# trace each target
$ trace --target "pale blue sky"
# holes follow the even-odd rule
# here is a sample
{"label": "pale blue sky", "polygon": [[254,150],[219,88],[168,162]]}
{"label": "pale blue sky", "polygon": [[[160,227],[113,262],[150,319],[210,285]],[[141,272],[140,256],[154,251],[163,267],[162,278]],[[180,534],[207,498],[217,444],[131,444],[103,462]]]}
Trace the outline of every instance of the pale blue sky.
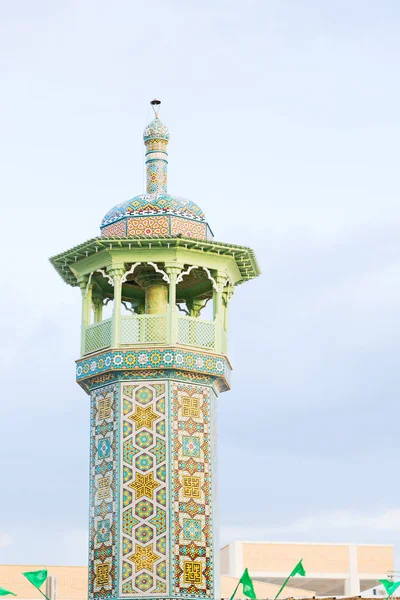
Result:
{"label": "pale blue sky", "polygon": [[395,0],[302,0],[199,1],[3,0],[0,5],[0,144],[2,224],[1,365],[2,381],[0,459],[0,563],[84,564],[86,557],[89,400],[74,380],[74,362],[79,352],[80,292],[65,285],[47,261],[48,257],[98,234],[101,219],[110,207],[143,191],[143,129],[150,117],[149,100],[158,95],[163,101],[161,116],[171,129],[169,191],[197,202],[204,210],[218,240],[249,245],[255,249],[264,275],[236,291],[231,310],[231,357],[234,368],[232,391],[219,397],[221,540],[252,539],[394,543],[400,549],[399,457],[400,207],[399,158],[400,120],[400,3]]}

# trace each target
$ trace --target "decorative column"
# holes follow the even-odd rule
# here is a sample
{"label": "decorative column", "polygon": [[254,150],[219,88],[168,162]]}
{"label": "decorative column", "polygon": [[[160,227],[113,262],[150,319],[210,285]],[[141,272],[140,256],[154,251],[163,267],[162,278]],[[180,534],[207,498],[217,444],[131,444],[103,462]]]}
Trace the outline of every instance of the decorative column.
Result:
{"label": "decorative column", "polygon": [[85,352],[85,343],[86,329],[89,324],[90,326],[90,311],[91,307],[92,285],[88,284],[89,276],[85,275],[79,279],[79,285],[81,290],[82,298],[82,307],[81,330],[81,356],[83,356]]}
{"label": "decorative column", "polygon": [[222,352],[222,331],[224,324],[223,309],[222,296],[224,287],[227,279],[226,274],[222,274],[218,272],[215,279],[217,286],[217,290],[214,290],[214,313],[215,335],[215,350],[218,354]]}
{"label": "decorative column", "polygon": [[360,579],[358,571],[358,565],[357,546],[353,544],[348,546],[348,551],[349,561],[348,566],[349,578],[344,580],[344,592],[346,596],[359,596],[360,592]]}
{"label": "decorative column", "polygon": [[94,311],[94,323],[98,323],[102,321],[103,301],[103,296],[100,290],[98,289],[94,289],[92,294]]}
{"label": "decorative column", "polygon": [[45,589],[46,595],[49,600],[57,600],[57,577],[55,576],[48,576],[46,580]]}
{"label": "decorative column", "polygon": [[178,316],[176,308],[176,288],[177,278],[181,271],[181,267],[173,266],[166,266],[166,271],[168,275],[169,279],[169,292],[168,315],[168,331],[167,338],[168,344],[173,345],[177,342],[178,338]]}
{"label": "decorative column", "polygon": [[113,312],[112,329],[111,346],[114,348],[118,347],[120,343],[121,333],[121,310],[122,288],[121,279],[125,269],[121,266],[113,266],[106,269],[113,279],[114,285],[114,301]]}
{"label": "decorative column", "polygon": [[148,283],[145,288],[145,310],[146,314],[163,314],[167,312],[168,304],[168,290],[166,284],[157,282],[153,284]]}
{"label": "decorative column", "polygon": [[201,315],[201,311],[205,306],[205,301],[202,299],[193,298],[195,299],[188,300],[186,303],[188,309],[189,309],[191,318],[192,317],[199,318]]}
{"label": "decorative column", "polygon": [[228,282],[228,286],[224,288],[222,297],[223,305],[223,326],[222,349],[222,353],[227,355],[228,349],[228,310],[230,299],[233,297],[234,289]]}

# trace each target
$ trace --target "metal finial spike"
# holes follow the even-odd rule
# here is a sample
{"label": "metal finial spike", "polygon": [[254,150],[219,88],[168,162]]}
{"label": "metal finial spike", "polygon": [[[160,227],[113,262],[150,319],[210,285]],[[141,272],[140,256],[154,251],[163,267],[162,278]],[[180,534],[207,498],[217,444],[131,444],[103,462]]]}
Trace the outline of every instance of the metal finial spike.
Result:
{"label": "metal finial spike", "polygon": [[153,99],[150,103],[152,107],[155,114],[155,117],[158,118],[159,107],[161,103],[161,101],[157,99]]}

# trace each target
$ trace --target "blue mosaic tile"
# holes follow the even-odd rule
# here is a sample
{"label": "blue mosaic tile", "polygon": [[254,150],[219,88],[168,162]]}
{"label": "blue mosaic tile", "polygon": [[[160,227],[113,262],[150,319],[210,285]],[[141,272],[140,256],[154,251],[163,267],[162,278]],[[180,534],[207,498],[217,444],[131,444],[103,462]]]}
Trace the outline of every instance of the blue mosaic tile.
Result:
{"label": "blue mosaic tile", "polygon": [[115,206],[106,213],[101,223],[101,228],[105,227],[119,220],[124,217],[146,215],[169,214],[190,218],[197,221],[205,221],[205,215],[201,208],[193,202],[189,200],[167,194],[142,194]]}
{"label": "blue mosaic tile", "polygon": [[77,361],[76,373],[77,381],[111,370],[140,370],[169,368],[204,373],[222,377],[229,381],[230,369],[228,362],[223,357],[172,349],[148,350],[131,349],[127,350],[111,350],[87,359],[83,358]]}

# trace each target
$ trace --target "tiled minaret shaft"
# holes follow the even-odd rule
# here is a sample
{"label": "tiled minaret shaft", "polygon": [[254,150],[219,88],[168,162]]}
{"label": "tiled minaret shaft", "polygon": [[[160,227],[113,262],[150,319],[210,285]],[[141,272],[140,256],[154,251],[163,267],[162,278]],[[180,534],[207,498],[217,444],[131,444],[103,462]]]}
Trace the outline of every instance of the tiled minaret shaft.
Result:
{"label": "tiled minaret shaft", "polygon": [[66,283],[80,288],[82,299],[81,352],[76,364],[77,381],[90,398],[89,600],[149,599],[154,600],[219,600],[219,554],[217,496],[217,397],[229,389],[231,368],[228,356],[228,309],[235,286],[256,277],[260,273],[253,253],[249,248],[215,241],[202,209],[193,202],[167,193],[167,148],[169,132],[157,115],[144,131],[147,191],[111,208],[103,218],[100,235],[52,258],[51,262]]}

